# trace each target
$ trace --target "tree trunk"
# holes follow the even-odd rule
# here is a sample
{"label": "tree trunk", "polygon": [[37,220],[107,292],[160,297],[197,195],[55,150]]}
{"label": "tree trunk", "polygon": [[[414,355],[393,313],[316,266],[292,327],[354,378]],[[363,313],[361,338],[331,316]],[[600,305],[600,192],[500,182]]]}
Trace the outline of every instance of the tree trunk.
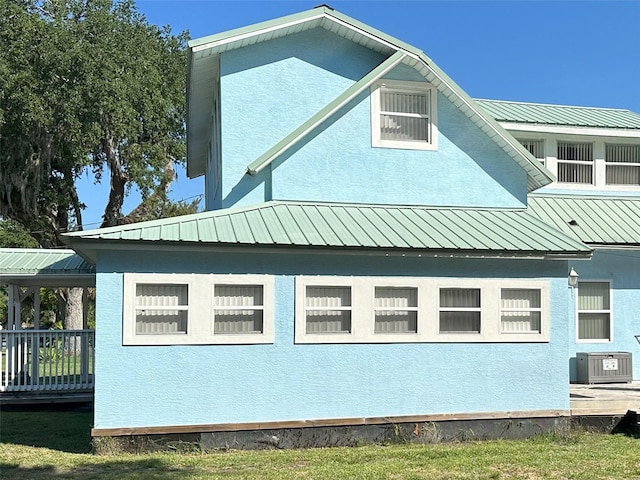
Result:
{"label": "tree trunk", "polygon": [[[66,290],[66,299],[65,306],[64,327],[65,330],[79,330],[83,329],[83,288],[74,287]],[[69,355],[80,355],[81,351],[81,341],[80,337],[71,337],[65,347],[65,352]]]}

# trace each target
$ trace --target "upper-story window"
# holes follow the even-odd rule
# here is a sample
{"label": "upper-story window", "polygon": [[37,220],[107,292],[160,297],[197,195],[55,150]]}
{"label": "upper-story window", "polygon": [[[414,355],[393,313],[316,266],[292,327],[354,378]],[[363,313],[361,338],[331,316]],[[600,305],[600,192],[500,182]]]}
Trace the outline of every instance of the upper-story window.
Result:
{"label": "upper-story window", "polygon": [[606,144],[605,149],[606,175],[606,185],[640,185],[640,145]]}
{"label": "upper-story window", "polygon": [[538,160],[543,164],[545,164],[544,140],[538,140],[518,139],[519,142]]}
{"label": "upper-story window", "polygon": [[558,181],[566,183],[593,184],[593,168],[594,164],[593,149],[592,143],[558,142],[557,151],[557,157]]}
{"label": "upper-story window", "polygon": [[372,130],[372,146],[379,147],[409,149],[423,149],[432,150],[437,148],[436,100],[437,96],[435,88],[428,83],[387,80],[383,80],[373,85],[371,94]]}

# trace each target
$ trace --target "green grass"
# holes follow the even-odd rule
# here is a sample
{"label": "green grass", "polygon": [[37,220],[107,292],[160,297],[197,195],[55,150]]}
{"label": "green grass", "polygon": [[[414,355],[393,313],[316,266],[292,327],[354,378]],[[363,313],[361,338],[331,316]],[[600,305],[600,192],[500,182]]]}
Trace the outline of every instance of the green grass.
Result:
{"label": "green grass", "polygon": [[544,479],[625,480],[640,479],[640,440],[618,435],[609,435],[580,432],[563,435],[549,435],[521,441],[492,441],[431,445],[399,445],[320,449],[252,451],[234,451],[95,456],[90,453],[89,429],[92,422],[91,413],[68,411],[4,411],[0,419],[0,478],[7,479],[192,479],[412,479],[477,479],[496,480],[519,479],[535,480]]}

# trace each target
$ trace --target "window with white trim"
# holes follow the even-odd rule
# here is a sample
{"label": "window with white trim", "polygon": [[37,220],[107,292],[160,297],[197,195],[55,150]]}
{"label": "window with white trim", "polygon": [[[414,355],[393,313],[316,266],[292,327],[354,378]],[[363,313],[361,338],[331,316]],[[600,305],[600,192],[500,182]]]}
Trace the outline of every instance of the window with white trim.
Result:
{"label": "window with white trim", "polygon": [[215,284],[214,289],[214,297],[213,316],[214,334],[263,334],[263,320],[264,306],[262,285],[237,285]]}
{"label": "window with white trim", "polygon": [[537,334],[541,332],[541,318],[542,314],[541,299],[541,289],[521,289],[503,288],[501,291],[501,308],[500,312],[501,322],[501,332],[506,333],[519,333],[528,334],[532,333]]}
{"label": "window with white trim", "polygon": [[371,87],[372,143],[374,147],[398,148],[403,149],[422,149],[435,150],[437,146],[436,102],[437,98],[437,90],[431,85],[427,83],[390,80],[383,80],[376,83]]}
{"label": "window with white trim", "polygon": [[123,345],[234,344],[273,343],[274,277],[267,275],[165,274],[148,274],[126,273],[124,277],[123,306]]}
{"label": "window with white trim", "polygon": [[442,288],[440,291],[439,329],[440,333],[481,333],[481,312],[480,289],[475,288],[471,289],[459,288]]}
{"label": "window with white trim", "polygon": [[386,333],[394,334],[399,333],[417,333],[418,299],[418,289],[409,287],[375,287],[374,306],[374,330],[375,334]]}
{"label": "window with white trim", "polygon": [[611,341],[611,310],[610,283],[605,281],[579,281],[578,285],[577,320],[578,324],[577,329],[577,336],[579,341]]}
{"label": "window with white trim", "polygon": [[306,334],[338,334],[351,333],[351,287],[345,286],[307,286],[305,300]]}
{"label": "window with white trim", "polygon": [[188,329],[188,285],[172,284],[137,284],[135,300],[135,327],[136,335],[153,335],[186,334]]}
{"label": "window with white trim", "polygon": [[402,277],[297,276],[295,282],[295,343],[306,343],[483,342],[549,342],[550,325],[549,281],[544,280],[485,279]]}
{"label": "window with white trim", "polygon": [[594,166],[593,143],[557,142],[557,173],[558,181],[564,183],[593,184],[594,179],[593,172]]}
{"label": "window with white trim", "polygon": [[544,140],[518,139],[519,143],[526,149],[539,161],[544,165],[546,159],[544,147]]}
{"label": "window with white trim", "polygon": [[640,145],[610,144],[605,144],[606,185],[627,185],[636,186],[640,185]]}

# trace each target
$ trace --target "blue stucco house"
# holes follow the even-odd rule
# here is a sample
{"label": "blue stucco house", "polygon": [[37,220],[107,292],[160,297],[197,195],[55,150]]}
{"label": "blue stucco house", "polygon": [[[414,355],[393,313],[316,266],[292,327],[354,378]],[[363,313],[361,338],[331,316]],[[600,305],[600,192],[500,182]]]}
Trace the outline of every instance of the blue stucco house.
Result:
{"label": "blue stucco house", "polygon": [[[594,246],[531,206],[530,193],[553,185],[556,176],[485,107],[472,99],[421,51],[323,5],[309,11],[190,42],[188,76],[188,175],[206,175],[206,211],[194,215],[69,234],[69,245],[96,264],[97,312],[94,436],[198,434],[213,446],[238,441],[240,431],[258,437],[270,431],[273,446],[301,445],[301,430],[409,425],[413,435],[429,422],[466,420],[553,421],[569,416],[570,357],[576,348],[573,332],[576,290],[568,287],[567,274],[593,258]],[[330,435],[314,444],[339,444]]]}

